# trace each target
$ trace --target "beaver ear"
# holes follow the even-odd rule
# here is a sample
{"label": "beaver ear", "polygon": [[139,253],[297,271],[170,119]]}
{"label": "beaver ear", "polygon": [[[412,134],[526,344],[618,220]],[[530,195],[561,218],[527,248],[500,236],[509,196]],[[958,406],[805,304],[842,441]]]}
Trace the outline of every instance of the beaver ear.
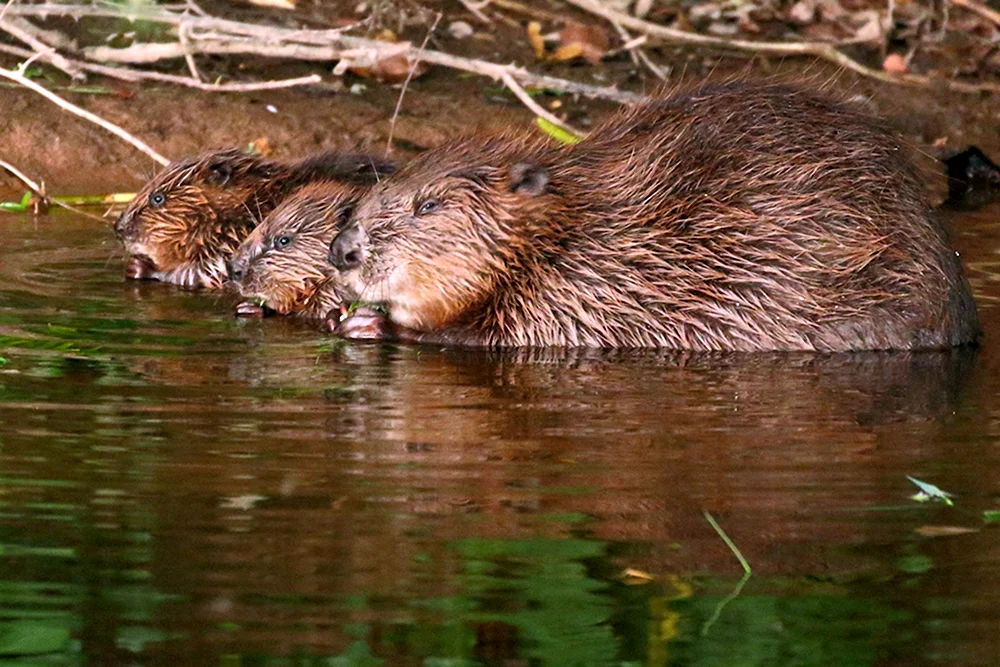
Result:
{"label": "beaver ear", "polygon": [[510,179],[509,188],[511,192],[533,196],[538,196],[544,193],[550,180],[548,172],[543,167],[528,163],[516,163],[510,167],[509,173]]}
{"label": "beaver ear", "polygon": [[208,179],[214,184],[220,186],[225,186],[233,176],[233,166],[231,161],[224,158],[220,158],[211,162],[208,166]]}

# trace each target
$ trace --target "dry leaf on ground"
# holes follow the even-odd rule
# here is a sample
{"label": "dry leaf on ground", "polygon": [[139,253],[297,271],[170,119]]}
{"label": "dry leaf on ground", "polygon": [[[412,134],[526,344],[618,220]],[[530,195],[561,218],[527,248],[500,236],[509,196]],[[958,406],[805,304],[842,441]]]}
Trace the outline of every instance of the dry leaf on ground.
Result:
{"label": "dry leaf on ground", "polygon": [[528,24],[527,29],[529,40],[532,45],[536,58],[536,59],[540,60],[544,59],[545,51],[544,39],[541,34],[541,25],[538,21],[533,21]]}
{"label": "dry leaf on ground", "polygon": [[579,57],[592,64],[597,64],[605,56],[610,44],[610,37],[608,33],[602,26],[571,23],[561,30],[559,34],[560,45],[552,55],[551,60],[562,61],[572,60]]}
{"label": "dry leaf on ground", "polygon": [[[378,60],[373,64],[367,64],[363,66],[350,66],[348,70],[359,76],[374,79],[382,83],[399,83],[405,81],[409,75],[412,64],[412,56],[403,53],[388,54]],[[399,42],[397,36],[392,31],[387,29],[378,34],[375,39],[382,42],[400,44],[401,50],[408,50],[408,45],[404,42]],[[414,70],[413,77],[418,77],[426,71],[428,66],[420,61]]]}

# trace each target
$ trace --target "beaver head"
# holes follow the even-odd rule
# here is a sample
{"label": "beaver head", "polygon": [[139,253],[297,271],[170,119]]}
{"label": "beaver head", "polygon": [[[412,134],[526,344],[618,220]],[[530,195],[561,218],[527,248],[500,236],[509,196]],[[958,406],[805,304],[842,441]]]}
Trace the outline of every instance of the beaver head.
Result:
{"label": "beaver head", "polygon": [[541,238],[555,233],[554,226],[540,222],[550,186],[548,171],[542,166],[549,151],[530,138],[513,136],[481,137],[472,136],[428,151],[368,192],[359,202],[352,222],[338,234],[330,249],[330,262],[341,272],[347,294],[360,301],[385,303],[393,323],[423,331],[438,329],[484,300],[503,281],[518,271],[518,265],[540,246]]}
{"label": "beaver head", "polygon": [[341,304],[337,274],[327,262],[328,248],[338,229],[346,223],[362,190],[356,187],[336,182],[319,182],[304,186],[282,202],[242,243],[229,264],[229,275],[233,285],[247,300],[237,306],[237,315],[262,316],[265,309],[282,314],[294,313],[301,316],[320,318]]}
{"label": "beaver head", "polygon": [[226,277],[226,261],[256,224],[274,208],[280,200],[295,188],[312,181],[334,179],[350,183],[367,184],[394,170],[394,164],[362,154],[327,152],[293,163],[277,162],[234,149],[205,154],[173,163],[140,190],[115,224],[115,231],[131,257],[126,276],[133,279],[154,279],[190,287],[220,288]]}
{"label": "beaver head", "polygon": [[151,278],[190,287],[219,287],[225,278],[225,257],[236,249],[240,241],[253,226],[260,196],[265,194],[266,186],[280,176],[282,170],[278,164],[236,149],[207,154],[173,163],[143,187],[116,222],[115,231],[131,257],[127,275],[134,279]]}

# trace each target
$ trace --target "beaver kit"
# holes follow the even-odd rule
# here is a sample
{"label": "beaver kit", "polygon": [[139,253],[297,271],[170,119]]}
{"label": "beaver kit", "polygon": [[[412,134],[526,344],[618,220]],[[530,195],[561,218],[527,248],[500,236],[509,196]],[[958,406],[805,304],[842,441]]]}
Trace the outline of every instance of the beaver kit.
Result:
{"label": "beaver kit", "polygon": [[342,302],[337,271],[327,262],[328,249],[339,228],[346,223],[358,199],[365,190],[361,187],[335,182],[317,182],[303,187],[281,203],[242,243],[229,264],[229,276],[234,288],[246,299],[237,305],[237,316],[263,317],[268,312],[321,319],[332,309],[338,308]]}
{"label": "beaver kit", "polygon": [[381,311],[363,308],[330,326],[343,336],[492,347],[533,346],[652,347],[698,350],[784,350],[829,351],[945,348],[974,342],[979,333],[976,309],[958,259],[926,203],[925,187],[901,140],[879,122],[851,106],[785,86],[736,83],[662,98],[618,114],[576,146],[554,146],[543,139],[519,134],[469,135],[428,151],[364,194],[351,221],[330,246],[330,260],[340,271],[350,298],[383,306]]}
{"label": "beaver kit", "polygon": [[171,164],[142,188],[116,222],[115,231],[130,257],[126,271],[127,278],[159,280],[188,287],[219,288],[226,279],[226,261],[259,221],[290,193],[308,183],[319,180],[333,180],[356,185],[370,184],[394,170],[393,163],[364,154],[326,152],[295,162],[279,162],[233,149],[205,154]]}

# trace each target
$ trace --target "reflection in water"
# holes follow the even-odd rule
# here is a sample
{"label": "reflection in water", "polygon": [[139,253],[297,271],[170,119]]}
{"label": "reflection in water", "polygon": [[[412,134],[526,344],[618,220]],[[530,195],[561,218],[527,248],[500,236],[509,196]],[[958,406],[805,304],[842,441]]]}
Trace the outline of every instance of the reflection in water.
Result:
{"label": "reflection in water", "polygon": [[[696,355],[549,351],[498,353],[338,343],[294,321],[233,321],[228,299],[155,285],[123,284],[108,233],[83,220],[56,216],[46,228],[9,217],[0,220],[9,243],[0,247],[0,536],[0,655],[35,664],[452,665],[742,665],[995,664],[999,549],[981,511],[997,508],[997,407],[993,349],[917,354],[801,355]],[[989,269],[998,236],[989,212],[956,221],[987,331],[993,329],[997,274]],[[737,598],[725,602],[743,571],[704,517],[709,510],[749,560],[755,573]],[[908,474],[957,493],[957,508],[914,504]],[[972,528],[975,532],[926,538],[914,531],[924,526]]]}

